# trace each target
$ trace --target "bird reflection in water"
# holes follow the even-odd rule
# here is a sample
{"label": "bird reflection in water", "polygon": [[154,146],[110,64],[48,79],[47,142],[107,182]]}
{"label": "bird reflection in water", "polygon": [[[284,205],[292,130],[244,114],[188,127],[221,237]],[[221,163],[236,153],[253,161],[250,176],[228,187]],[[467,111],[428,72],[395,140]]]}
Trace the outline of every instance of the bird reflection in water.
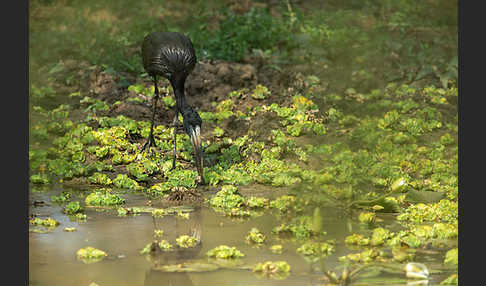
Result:
{"label": "bird reflection in water", "polygon": [[[201,207],[197,206],[190,214],[189,220],[184,219],[176,216],[168,216],[158,219],[154,219],[154,230],[161,229],[164,231],[162,238],[173,244],[173,249],[169,251],[163,251],[157,246],[148,256],[152,264],[151,268],[146,272],[145,277],[144,286],[153,286],[172,285],[187,286],[194,285],[188,272],[170,272],[162,270],[163,266],[179,265],[197,258],[202,248],[202,216]],[[175,244],[176,238],[182,235],[188,235],[196,238],[197,242],[196,246],[187,248],[181,248]],[[162,226],[159,225],[157,220],[161,220]]]}

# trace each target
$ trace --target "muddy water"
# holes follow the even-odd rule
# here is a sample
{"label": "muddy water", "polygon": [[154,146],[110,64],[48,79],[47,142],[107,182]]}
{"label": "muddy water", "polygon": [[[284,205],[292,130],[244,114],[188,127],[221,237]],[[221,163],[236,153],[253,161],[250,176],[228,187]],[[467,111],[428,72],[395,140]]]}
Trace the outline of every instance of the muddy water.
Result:
{"label": "muddy water", "polygon": [[[85,211],[88,217],[86,222],[71,221],[62,211],[61,206],[50,203],[50,196],[59,194],[63,189],[58,188],[45,192],[32,194],[31,201],[44,201],[48,205],[31,207],[30,212],[41,218],[50,217],[61,223],[50,233],[29,233],[29,275],[30,285],[88,285],[92,282],[102,285],[208,285],[212,283],[219,285],[278,285],[307,285],[318,277],[312,274],[312,267],[296,251],[297,243],[279,240],[268,231],[279,223],[274,215],[265,215],[249,220],[237,221],[223,216],[204,206],[191,213],[189,220],[172,216],[154,219],[150,214],[142,214],[137,216],[119,217],[113,212],[101,212],[91,208]],[[220,270],[211,272],[186,274],[161,272],[153,269],[156,260],[162,266],[194,261],[208,262],[204,255],[207,251],[222,244],[234,246],[247,255],[240,260],[244,265],[251,266],[259,262],[270,260],[286,260],[291,266],[293,275],[282,281],[259,278],[248,270]],[[174,244],[177,236],[190,233],[192,227],[198,227],[201,232],[202,247],[185,253],[170,252],[160,254],[150,261],[138,252],[153,239],[154,228],[164,230],[163,238]],[[330,238],[346,235],[346,218],[329,213],[323,219]],[[77,250],[87,246],[92,246],[108,253],[108,257],[97,263],[85,264],[77,259],[75,254]],[[257,248],[245,243],[244,239],[251,227],[257,227],[265,233],[268,239],[264,246]],[[146,197],[133,195],[124,195],[130,205],[145,205]],[[283,245],[284,252],[279,255],[271,253],[268,246],[279,243]],[[74,232],[64,231],[64,227],[74,227],[78,230]],[[344,255],[343,249],[338,248],[334,256]],[[329,261],[337,261],[331,257]]]}
{"label": "muddy water", "polygon": [[[44,205],[30,206],[29,212],[41,218],[50,217],[61,223],[49,233],[29,233],[29,285],[90,285],[93,281],[99,285],[178,285],[182,286],[197,285],[321,285],[322,274],[319,265],[309,263],[295,250],[301,245],[297,241],[283,240],[269,232],[272,228],[280,224],[275,214],[268,210],[261,216],[247,220],[235,220],[224,216],[204,206],[194,208],[188,220],[173,215],[154,219],[150,213],[124,217],[120,217],[112,210],[86,209],[87,220],[83,222],[73,221],[62,212],[62,206],[52,203],[50,197],[64,190],[60,187],[53,186],[41,192],[31,191],[31,202],[44,202]],[[156,270],[157,266],[172,265],[195,262],[211,263],[205,256],[207,251],[222,244],[235,247],[247,255],[240,260],[241,266],[250,268],[257,262],[286,260],[291,267],[291,275],[284,280],[276,280],[258,276],[250,270],[229,268],[212,271],[193,273],[172,273]],[[164,233],[162,238],[175,245],[175,238],[184,234],[190,234],[192,229],[198,229],[201,234],[202,245],[191,250],[160,253],[151,257],[139,253],[147,243],[153,241],[155,229],[162,229]],[[323,228],[327,233],[325,239],[336,239],[342,242],[342,238],[361,227],[339,211],[331,209],[322,209]],[[100,262],[86,264],[76,258],[76,250],[89,246],[104,250],[109,255]],[[267,241],[259,248],[246,244],[244,239],[251,227],[258,227],[267,237]],[[337,266],[338,258],[351,252],[341,243],[337,243],[335,252],[324,260],[327,268],[332,269]],[[147,204],[147,198],[142,195],[132,194],[124,194],[128,206],[143,206]],[[283,244],[283,254],[273,254],[268,248],[274,244]],[[431,263],[440,263],[441,257],[429,257],[423,258]],[[63,231],[67,227],[74,227],[78,230],[72,232]],[[81,200],[81,192],[78,198],[76,194],[72,200]]]}

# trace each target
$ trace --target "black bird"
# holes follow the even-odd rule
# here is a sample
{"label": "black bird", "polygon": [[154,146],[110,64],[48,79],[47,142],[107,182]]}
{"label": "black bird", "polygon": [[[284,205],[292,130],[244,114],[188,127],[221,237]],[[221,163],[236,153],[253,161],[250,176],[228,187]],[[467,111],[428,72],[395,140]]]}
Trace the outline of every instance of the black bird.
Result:
{"label": "black bird", "polygon": [[145,36],[142,46],[143,65],[147,73],[152,77],[155,88],[155,93],[152,108],[152,116],[150,133],[142,150],[155,146],[155,141],[153,135],[153,127],[157,101],[159,97],[159,91],[157,85],[157,76],[161,76],[168,79],[174,91],[176,101],[174,121],[174,137],[173,164],[172,169],[175,169],[176,155],[176,133],[178,122],[178,114],[181,113],[183,118],[183,126],[185,131],[190,137],[194,150],[196,166],[202,183],[204,184],[203,173],[203,158],[201,146],[201,127],[202,121],[199,115],[186,101],[184,93],[184,86],[186,78],[192,71],[197,61],[194,49],[191,40],[187,37],[179,33],[173,32],[155,32]]}

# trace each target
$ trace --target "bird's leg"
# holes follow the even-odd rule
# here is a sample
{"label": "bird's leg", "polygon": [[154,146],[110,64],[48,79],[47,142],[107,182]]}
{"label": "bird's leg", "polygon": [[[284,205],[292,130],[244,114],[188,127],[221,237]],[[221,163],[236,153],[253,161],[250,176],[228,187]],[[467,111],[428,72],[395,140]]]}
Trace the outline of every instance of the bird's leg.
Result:
{"label": "bird's leg", "polygon": [[176,107],[176,110],[175,115],[173,123],[174,127],[174,136],[173,153],[173,162],[171,170],[173,170],[175,169],[176,161],[176,136],[178,124],[178,111]]}
{"label": "bird's leg", "polygon": [[146,149],[149,150],[151,146],[156,146],[155,140],[153,136],[153,130],[155,118],[156,109],[157,103],[159,96],[159,91],[157,85],[156,77],[153,78],[153,79],[155,90],[152,107],[152,115],[151,122],[150,133],[145,144],[144,145],[141,150],[142,151]]}

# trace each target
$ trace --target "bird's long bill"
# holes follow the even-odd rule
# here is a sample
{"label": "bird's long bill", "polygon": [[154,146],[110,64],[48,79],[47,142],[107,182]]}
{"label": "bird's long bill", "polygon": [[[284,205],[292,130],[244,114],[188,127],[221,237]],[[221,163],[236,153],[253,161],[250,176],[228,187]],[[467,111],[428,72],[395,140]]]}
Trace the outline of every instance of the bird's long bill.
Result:
{"label": "bird's long bill", "polygon": [[196,125],[194,128],[190,127],[190,137],[192,145],[194,150],[196,167],[202,183],[204,184],[203,169],[203,154],[201,144],[200,126]]}

